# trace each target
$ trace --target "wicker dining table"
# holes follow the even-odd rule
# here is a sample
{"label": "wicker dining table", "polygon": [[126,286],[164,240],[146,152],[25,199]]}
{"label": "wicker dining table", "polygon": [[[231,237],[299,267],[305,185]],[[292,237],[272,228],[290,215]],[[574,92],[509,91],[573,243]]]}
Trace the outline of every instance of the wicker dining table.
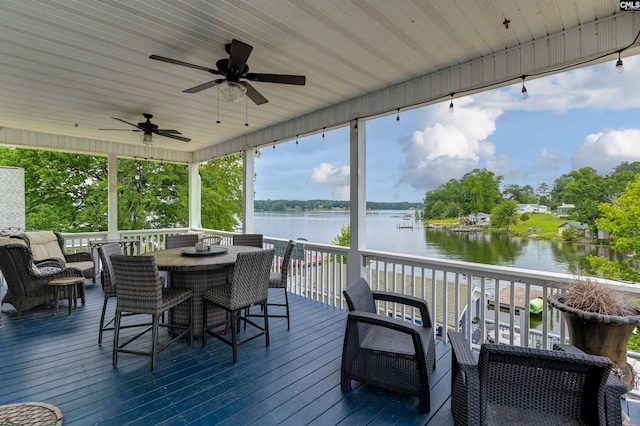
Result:
{"label": "wicker dining table", "polygon": [[[141,256],[154,256],[159,270],[168,272],[168,286],[186,288],[193,290],[193,327],[194,337],[198,338],[202,336],[203,303],[202,294],[210,287],[227,284],[238,254],[239,253],[261,250],[257,247],[243,246],[211,246],[211,253],[196,253],[193,247],[161,250],[147,253]],[[188,310],[187,306],[178,305],[174,310],[172,319],[178,324],[188,324]],[[208,311],[208,322],[212,324],[219,321],[224,312],[211,306]]]}

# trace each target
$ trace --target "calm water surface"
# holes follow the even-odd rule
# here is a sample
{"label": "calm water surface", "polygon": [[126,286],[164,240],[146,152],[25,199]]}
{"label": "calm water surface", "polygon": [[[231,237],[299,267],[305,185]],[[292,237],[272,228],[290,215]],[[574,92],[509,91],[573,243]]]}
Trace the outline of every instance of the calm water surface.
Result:
{"label": "calm water surface", "polygon": [[[405,254],[434,257],[440,257],[448,259],[547,271],[573,273],[585,263],[585,257],[590,254],[598,254],[598,246],[581,246],[559,242],[554,242],[485,233],[452,233],[424,228],[421,222],[412,220],[404,220],[402,216],[410,211],[368,211],[367,216],[367,248]],[[330,244],[333,238],[340,233],[341,226],[349,223],[349,213],[342,211],[307,211],[303,212],[255,212],[255,232],[274,237],[291,239],[304,238],[311,242]],[[399,228],[399,225],[413,225],[413,229]]]}

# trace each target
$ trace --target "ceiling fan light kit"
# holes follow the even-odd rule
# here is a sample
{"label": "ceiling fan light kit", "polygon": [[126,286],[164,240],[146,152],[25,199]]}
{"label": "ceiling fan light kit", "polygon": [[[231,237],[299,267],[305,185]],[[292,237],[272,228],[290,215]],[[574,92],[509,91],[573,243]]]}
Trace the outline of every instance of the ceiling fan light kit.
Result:
{"label": "ceiling fan light kit", "polygon": [[245,86],[239,83],[227,81],[223,81],[225,82],[220,83],[219,88],[220,93],[223,99],[232,102],[238,102],[244,99],[247,89]]}
{"label": "ceiling fan light kit", "polygon": [[145,132],[142,138],[142,141],[144,145],[151,146],[153,143],[153,137],[152,133],[149,133]]}

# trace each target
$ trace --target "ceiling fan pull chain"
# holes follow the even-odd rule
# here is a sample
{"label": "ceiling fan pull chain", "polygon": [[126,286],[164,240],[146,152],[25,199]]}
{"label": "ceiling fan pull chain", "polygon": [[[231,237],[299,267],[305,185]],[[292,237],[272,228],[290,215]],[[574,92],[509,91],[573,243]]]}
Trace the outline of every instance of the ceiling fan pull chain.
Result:
{"label": "ceiling fan pull chain", "polygon": [[218,84],[218,88],[217,105],[217,119],[216,123],[219,124],[221,123],[220,118],[220,88]]}
{"label": "ceiling fan pull chain", "polygon": [[248,102],[246,97],[245,99],[245,126],[249,127],[248,120]]}

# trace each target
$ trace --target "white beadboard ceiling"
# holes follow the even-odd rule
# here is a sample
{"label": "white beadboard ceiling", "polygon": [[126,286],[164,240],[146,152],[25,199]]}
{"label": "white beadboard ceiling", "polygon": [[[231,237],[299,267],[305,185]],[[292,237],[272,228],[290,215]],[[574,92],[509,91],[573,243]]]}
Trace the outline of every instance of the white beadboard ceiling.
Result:
{"label": "white beadboard ceiling", "polygon": [[[1,0],[0,11],[0,144],[160,158],[178,161],[198,161],[338,125],[354,115],[369,116],[427,103],[464,90],[480,90],[489,83],[506,83],[522,75],[551,70],[608,54],[599,60],[616,60],[615,51],[633,43],[639,26],[636,12],[619,11],[619,1],[607,0],[233,0]],[[153,54],[213,68],[217,59],[229,57],[223,47],[234,38],[254,46],[248,62],[252,72],[306,75],[306,86],[252,83],[270,102],[258,107],[251,102],[231,103],[221,100],[218,113],[218,92],[215,87],[192,95],[181,91],[217,78],[207,72],[148,59]],[[135,123],[144,121],[143,112],[154,114],[152,121],[162,128],[177,129],[192,140],[188,143],[156,136],[153,148],[144,147],[137,132],[97,130],[103,128],[130,129],[110,116]],[[622,56],[637,53],[629,48]]]}

